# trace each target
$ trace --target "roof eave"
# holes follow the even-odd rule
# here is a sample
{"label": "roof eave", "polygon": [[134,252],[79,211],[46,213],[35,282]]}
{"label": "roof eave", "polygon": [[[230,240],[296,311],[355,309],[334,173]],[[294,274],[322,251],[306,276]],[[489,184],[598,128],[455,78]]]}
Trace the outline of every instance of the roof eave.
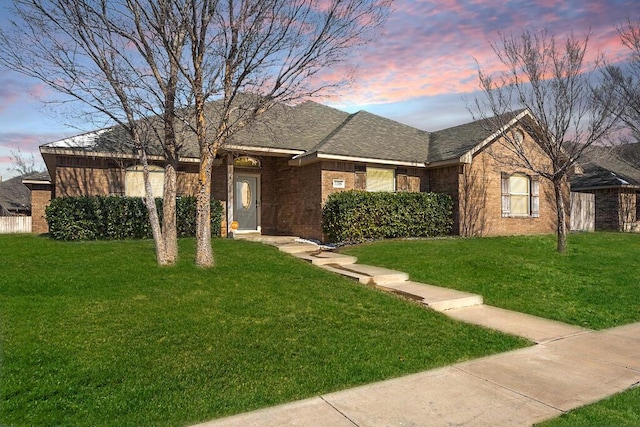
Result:
{"label": "roof eave", "polygon": [[269,147],[263,147],[246,145],[232,144],[227,144],[222,147],[225,151],[237,151],[257,153],[265,153],[274,155],[282,157],[293,155],[299,155],[304,153],[304,150],[289,149],[285,149]]}
{"label": "roof eave", "polygon": [[314,152],[309,154],[296,156],[289,161],[289,165],[294,166],[302,166],[326,160],[340,161],[360,163],[379,164],[394,166],[401,166],[423,168],[425,167],[425,163],[420,161],[404,161],[385,159],[380,159],[361,157],[340,155]]}
{"label": "roof eave", "polygon": [[33,179],[25,179],[20,182],[25,185],[47,184],[51,184],[51,180],[49,179],[50,180],[41,179],[43,180]]}
{"label": "roof eave", "polygon": [[581,192],[598,190],[621,189],[621,188],[626,189],[635,189],[640,190],[640,185],[622,184],[618,185],[595,185],[584,187],[572,187],[570,191],[577,192]]}
{"label": "roof eave", "polygon": [[[41,146],[40,149],[41,154],[65,155],[83,157],[105,158],[126,159],[137,159],[139,155],[128,153],[107,152],[97,151],[91,151],[79,148],[62,148]],[[193,157],[180,157],[180,162],[191,163],[198,163],[200,158]],[[164,156],[154,155],[147,155],[148,160],[160,161],[165,160]]]}
{"label": "roof eave", "polygon": [[435,168],[439,167],[452,166],[462,164],[470,164],[472,161],[472,157],[469,152],[458,158],[453,158],[439,161],[429,162],[425,162],[425,166],[428,168]]}

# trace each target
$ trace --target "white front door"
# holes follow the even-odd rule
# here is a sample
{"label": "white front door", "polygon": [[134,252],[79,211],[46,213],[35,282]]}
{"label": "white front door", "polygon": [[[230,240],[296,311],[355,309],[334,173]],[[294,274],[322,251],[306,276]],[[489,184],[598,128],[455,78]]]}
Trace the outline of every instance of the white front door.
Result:
{"label": "white front door", "polygon": [[234,220],[239,223],[238,231],[257,231],[259,226],[258,221],[259,185],[258,175],[236,175],[234,181]]}

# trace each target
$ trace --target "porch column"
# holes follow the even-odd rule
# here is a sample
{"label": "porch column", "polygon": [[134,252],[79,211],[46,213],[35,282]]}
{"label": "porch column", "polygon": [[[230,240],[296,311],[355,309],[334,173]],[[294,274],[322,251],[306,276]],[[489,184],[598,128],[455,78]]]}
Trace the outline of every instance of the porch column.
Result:
{"label": "porch column", "polygon": [[232,153],[228,153],[227,156],[227,210],[226,208],[227,216],[227,236],[231,236],[233,232],[231,225],[234,219],[234,177],[234,161]]}

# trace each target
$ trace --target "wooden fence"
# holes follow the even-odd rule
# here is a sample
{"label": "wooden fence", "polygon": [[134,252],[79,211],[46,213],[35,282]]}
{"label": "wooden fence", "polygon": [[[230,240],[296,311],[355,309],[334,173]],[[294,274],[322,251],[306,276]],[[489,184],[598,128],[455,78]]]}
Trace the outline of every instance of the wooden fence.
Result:
{"label": "wooden fence", "polygon": [[31,233],[32,229],[32,220],[31,216],[0,216],[0,234],[17,233]]}
{"label": "wooden fence", "polygon": [[588,193],[571,192],[571,206],[570,229],[572,231],[595,231],[595,195]]}

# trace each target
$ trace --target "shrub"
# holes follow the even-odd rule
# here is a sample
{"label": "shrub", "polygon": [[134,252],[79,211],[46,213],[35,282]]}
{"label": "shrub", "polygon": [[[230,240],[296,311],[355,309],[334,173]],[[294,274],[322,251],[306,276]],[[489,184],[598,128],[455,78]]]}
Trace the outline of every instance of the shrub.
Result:
{"label": "shrub", "polygon": [[347,191],[332,194],[327,201],[323,209],[323,230],[332,242],[359,242],[368,239],[404,237],[430,237],[450,234],[453,222],[451,198],[447,195],[432,193],[413,193],[405,192],[399,193],[352,191]]}
{"label": "shrub", "polygon": [[[49,225],[49,233],[55,240],[117,240],[151,238],[152,234],[147,210],[141,198],[111,196],[78,196],[53,199],[46,210],[46,218]],[[178,237],[195,236],[196,197],[181,197],[176,200],[177,228]],[[211,205],[211,227],[212,235],[219,236],[220,232],[223,209],[219,201],[212,200]],[[162,199],[156,199],[156,205],[161,216],[162,214]]]}

